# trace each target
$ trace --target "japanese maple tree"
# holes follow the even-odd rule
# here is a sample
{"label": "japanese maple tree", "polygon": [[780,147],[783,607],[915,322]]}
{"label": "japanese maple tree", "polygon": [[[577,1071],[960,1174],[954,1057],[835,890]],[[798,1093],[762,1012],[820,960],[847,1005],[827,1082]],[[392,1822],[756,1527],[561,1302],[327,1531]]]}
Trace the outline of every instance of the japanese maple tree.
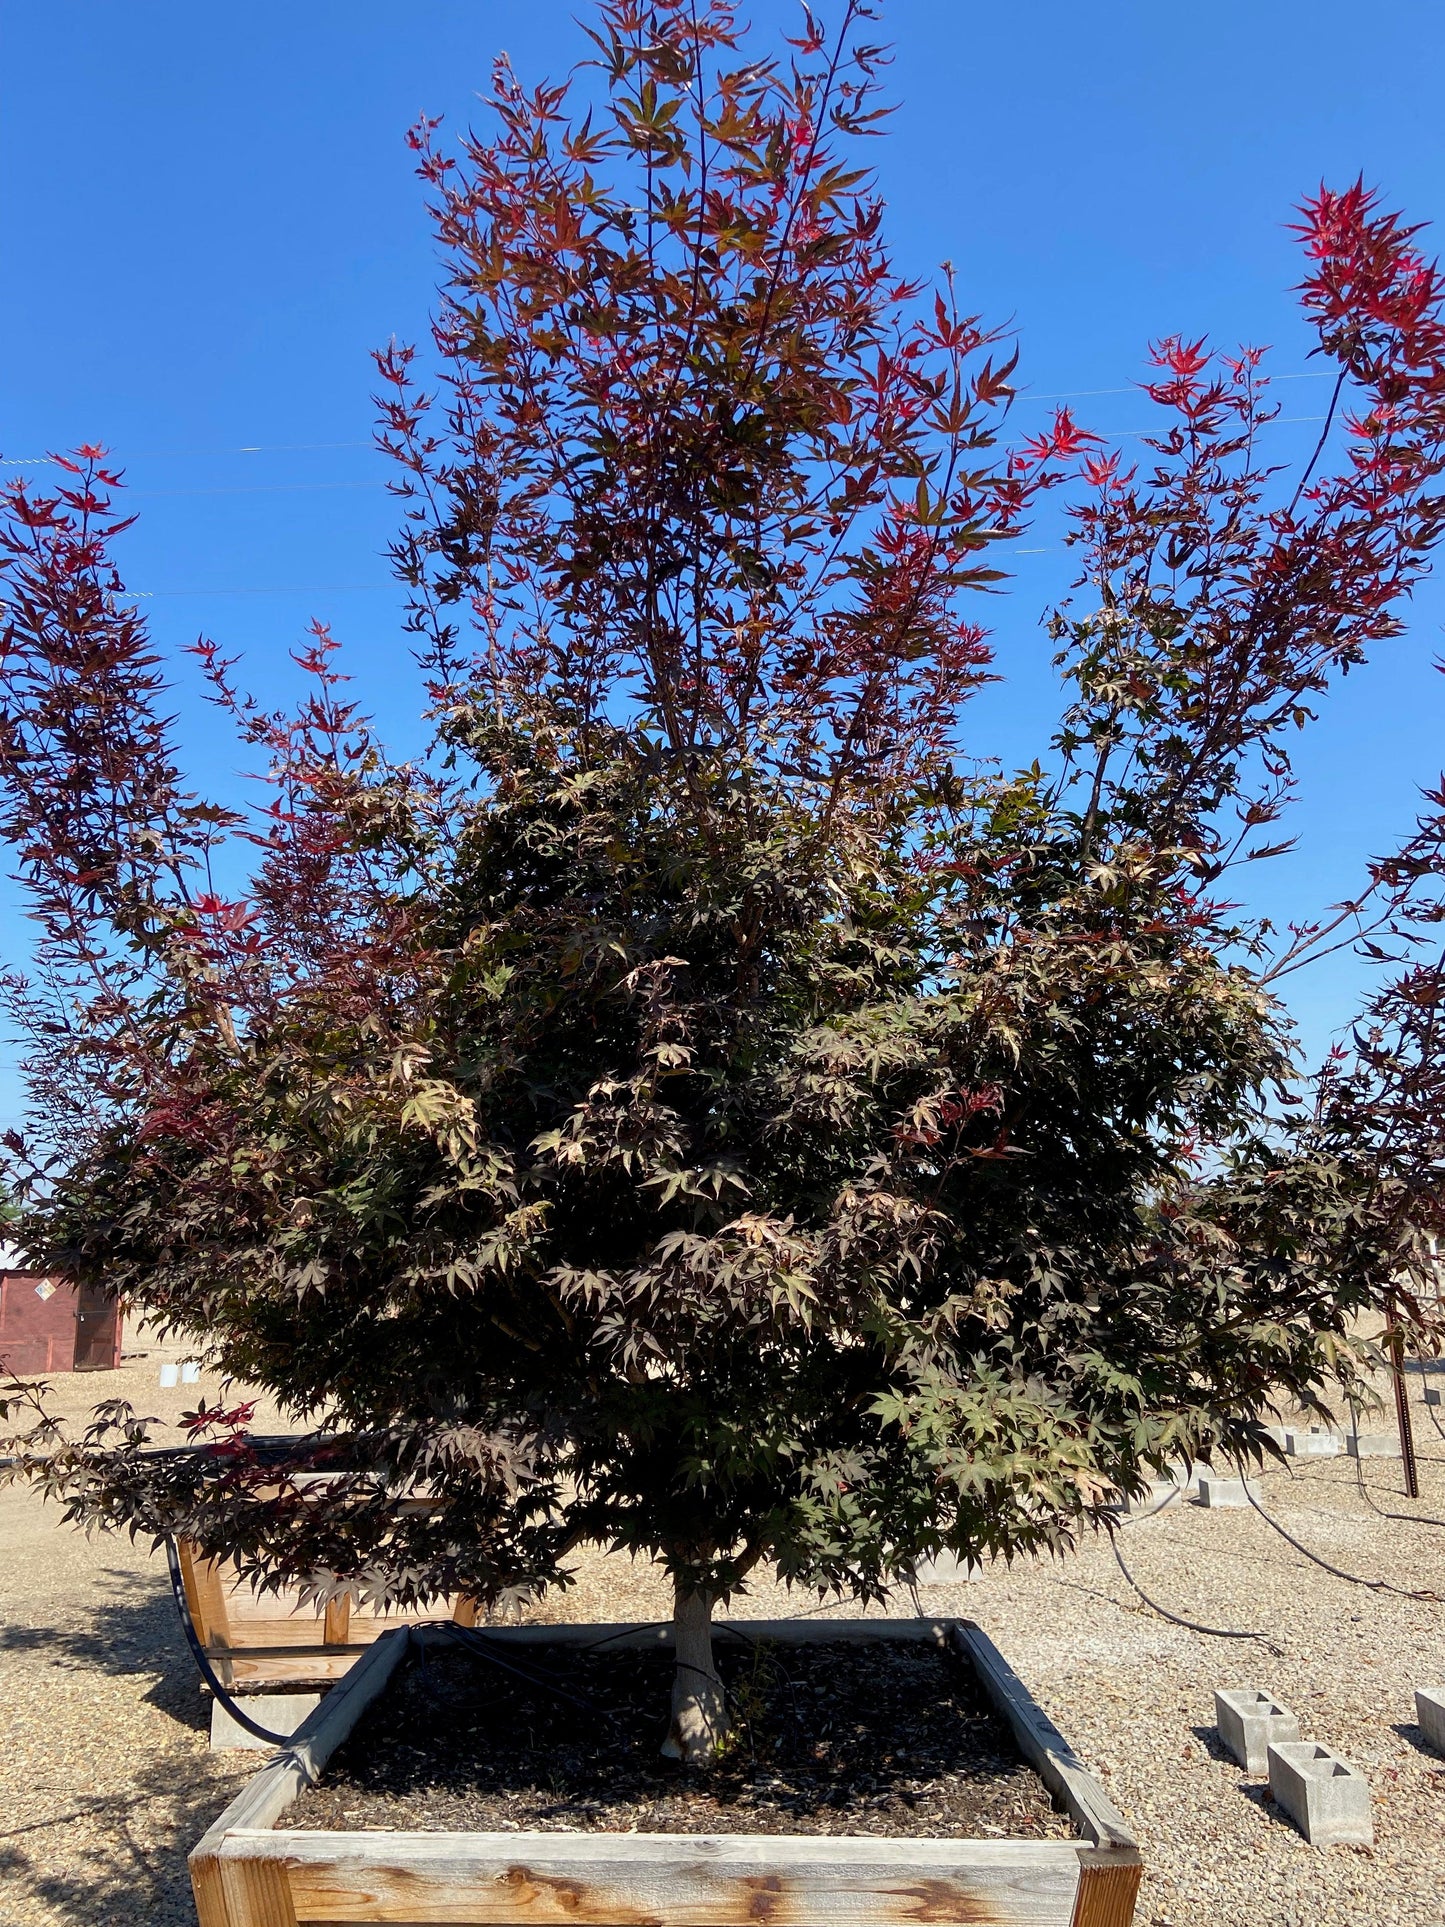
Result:
{"label": "japanese maple tree", "polygon": [[[245,816],[190,793],[157,659],[116,568],[121,477],[98,449],[66,459],[62,484],[8,487],[0,696],[5,828],[36,919],[36,964],[11,997],[31,1036],[32,1128],[9,1146],[26,1249],[187,1334],[226,1374],[272,1393],[307,1435],[261,1449],[242,1409],[196,1415],[214,1450],[158,1453],[128,1410],[67,1442],[32,1388],[16,1463],[89,1521],[186,1536],[263,1579],[410,1603],[460,1593],[491,1605],[565,1583],[579,1546],[623,1548],[661,1561],[675,1586],[678,1667],[667,1750],[705,1760],[727,1728],[709,1619],[761,1563],[818,1592],[878,1599],[923,1556],[1061,1549],[1171,1455],[1261,1451],[1272,1410],[1356,1387],[1367,1356],[1356,1327],[1427,1262],[1419,1185],[1382,1185],[1383,1109],[1369,1094],[1302,1105],[1277,978],[1335,927],[1295,932],[1282,951],[1228,904],[1220,879],[1272,850],[1291,789],[1288,742],[1335,679],[1391,637],[1440,531],[1445,389],[1441,284],[1413,234],[1358,187],[1305,204],[1303,303],[1338,382],[1322,442],[1302,476],[1271,466],[1265,359],[1172,339],[1154,349],[1156,428],[1134,468],[1061,413],[1035,438],[1007,438],[1014,355],[956,296],[899,277],[856,145],[880,120],[870,8],[842,0],[771,58],[745,50],[730,0],[600,0],[590,66],[568,85],[527,88],[498,64],[488,133],[448,153],[431,122],[412,137],[448,266],[430,354],[382,353],[381,442],[397,463],[410,639],[428,674],[434,742],[419,762],[395,763],[350,695],[324,628],[299,655],[311,692],[291,716],[258,708],[208,644],[201,665],[270,779],[269,803]],[[1001,776],[961,734],[969,696],[992,673],[979,596],[1043,491],[1063,486],[1082,570],[1075,602],[1053,616],[1067,713],[1033,769]],[[241,848],[255,855],[245,889],[222,888]]]}

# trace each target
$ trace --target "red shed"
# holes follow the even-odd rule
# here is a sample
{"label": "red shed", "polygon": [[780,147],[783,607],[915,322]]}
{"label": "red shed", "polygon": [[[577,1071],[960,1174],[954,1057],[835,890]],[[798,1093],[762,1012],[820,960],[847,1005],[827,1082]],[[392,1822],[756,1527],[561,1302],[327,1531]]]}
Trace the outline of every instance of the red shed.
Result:
{"label": "red shed", "polygon": [[0,1270],[0,1370],[22,1375],[114,1369],[120,1364],[121,1311],[117,1302],[90,1286],[80,1290],[62,1278],[24,1271]]}

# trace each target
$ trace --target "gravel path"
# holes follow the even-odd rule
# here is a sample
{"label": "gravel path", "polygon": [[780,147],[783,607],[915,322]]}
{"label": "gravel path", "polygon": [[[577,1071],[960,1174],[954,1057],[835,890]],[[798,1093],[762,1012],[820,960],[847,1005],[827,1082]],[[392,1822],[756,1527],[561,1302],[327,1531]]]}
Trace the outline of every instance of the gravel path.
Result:
{"label": "gravel path", "polygon": [[[164,1560],[118,1536],[88,1540],[28,1492],[0,1488],[0,1927],[196,1927],[184,1856],[257,1765],[256,1754],[210,1754],[208,1703],[203,1703],[173,1607]],[[56,1378],[56,1406],[70,1416],[83,1416],[100,1397],[129,1397],[141,1410],[171,1421],[195,1404],[198,1390],[216,1398],[216,1381],[160,1391],[155,1361],[111,1373]]]}
{"label": "gravel path", "polygon": [[[968,1615],[982,1623],[1106,1785],[1140,1836],[1148,1868],[1137,1918],[1141,1927],[1440,1927],[1445,1921],[1445,1760],[1430,1751],[1414,1723],[1413,1686],[1445,1684],[1445,1607],[1345,1583],[1309,1564],[1255,1513],[1177,1505],[1126,1526],[1121,1548],[1139,1582],[1161,1605],[1214,1626],[1263,1632],[1269,1642],[1207,1638],[1161,1620],[1127,1586],[1106,1544],[1091,1542],[1070,1559],[990,1571],[974,1583],[924,1588],[925,1611]],[[0,1927],[194,1927],[183,1855],[257,1763],[256,1756],[208,1754],[203,1705],[175,1623],[162,1562],[121,1540],[84,1541],[26,1493],[0,1492]],[[1414,1520],[1381,1519],[1359,1495],[1353,1460],[1309,1461],[1259,1482],[1263,1505],[1304,1543],[1350,1571],[1445,1595],[1445,1444],[1417,1405],[1423,1497],[1417,1506],[1401,1497],[1398,1461],[1367,1461],[1363,1469],[1376,1503]],[[1220,1754],[1213,1732],[1212,1689],[1221,1684],[1267,1688],[1299,1714],[1304,1734],[1333,1746],[1367,1773],[1374,1794],[1375,1848],[1312,1850],[1275,1811],[1264,1788]],[[667,1598],[653,1571],[595,1557],[579,1564],[577,1584],[535,1617],[550,1619],[662,1618]],[[194,1401],[196,1387],[159,1393],[152,1363],[105,1378],[62,1382],[76,1411],[98,1396],[122,1393],[169,1417]],[[738,1605],[739,1617],[809,1611],[807,1604],[765,1583]]]}

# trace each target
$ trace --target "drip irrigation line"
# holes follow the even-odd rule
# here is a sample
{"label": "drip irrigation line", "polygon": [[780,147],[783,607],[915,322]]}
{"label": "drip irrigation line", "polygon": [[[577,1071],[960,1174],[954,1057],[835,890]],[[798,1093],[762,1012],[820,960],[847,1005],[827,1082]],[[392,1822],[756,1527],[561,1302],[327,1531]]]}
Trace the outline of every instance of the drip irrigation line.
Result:
{"label": "drip irrigation line", "polygon": [[1207,1636],[1230,1639],[1256,1641],[1263,1644],[1277,1657],[1282,1656],[1282,1649],[1266,1635],[1260,1632],[1212,1627],[1175,1613],[1162,1606],[1145,1592],[1127,1566],[1113,1534],[1110,1533],[1110,1545],[1117,1563],[1126,1581],[1150,1609],[1172,1623]]}
{"label": "drip irrigation line", "polygon": [[713,1625],[712,1630],[715,1637],[720,1634],[737,1638],[750,1652],[757,1653],[761,1647],[760,1639],[756,1636],[744,1633],[735,1626],[730,1625]]}
{"label": "drip irrigation line", "polygon": [[1135,1525],[1157,1516],[1171,1505],[1179,1501],[1184,1495],[1186,1488],[1175,1484],[1165,1496],[1147,1511],[1143,1513],[1125,1515],[1117,1522],[1121,1527]]}
{"label": "drip irrigation line", "polygon": [[173,1538],[167,1537],[165,1543],[172,1590],[183,1630],[197,1668],[217,1700],[236,1723],[254,1736],[279,1748],[289,1747],[294,1736],[279,1734],[261,1725],[244,1711],[236,1699],[221,1682],[197,1634],[186,1597],[178,1553]]}
{"label": "drip irrigation line", "polygon": [[[630,1623],[626,1626],[597,1640],[574,1649],[582,1653],[590,1653],[640,1630],[664,1629],[672,1625],[670,1620]],[[735,1625],[717,1623],[710,1628],[714,1637],[721,1635],[735,1637],[751,1650],[756,1650],[759,1643],[756,1638],[740,1631]]]}
{"label": "drip irrigation line", "polygon": [[1262,1519],[1301,1555],[1339,1579],[1372,1590],[1427,1603],[1441,1603],[1439,1594],[1431,1590],[1401,1588],[1386,1580],[1355,1575],[1337,1567],[1304,1545],[1279,1522],[1266,1512],[1254,1495],[1241,1465],[1240,1476],[1246,1498]]}
{"label": "drip irrigation line", "polygon": [[[1445,1439],[1445,1428],[1442,1424],[1436,1406],[1427,1400],[1424,1407],[1438,1435]],[[1427,1364],[1422,1374],[1424,1378],[1426,1390],[1430,1389],[1431,1375]]]}
{"label": "drip irrigation line", "polygon": [[631,1623],[599,1639],[576,1648],[579,1653],[590,1653],[640,1630],[650,1630],[663,1627],[670,1623],[665,1621]]}
{"label": "drip irrigation line", "polygon": [[710,1671],[695,1664],[675,1658],[674,1663],[676,1669],[680,1671],[686,1671],[705,1679],[716,1686],[721,1684],[718,1676],[715,1671]]}
{"label": "drip irrigation line", "polygon": [[612,1722],[614,1717],[590,1697],[572,1692],[545,1670],[520,1664],[497,1649],[497,1644],[475,1630],[450,1622],[438,1622],[446,1635],[453,1638],[471,1653],[528,1684],[596,1717]]}
{"label": "drip irrigation line", "polygon": [[[202,1677],[231,1717],[246,1731],[268,1743],[283,1748],[291,1745],[293,1735],[276,1733],[254,1720],[221,1682],[197,1634],[186,1599],[179,1557],[172,1539],[167,1538],[166,1547],[173,1596],[191,1654]],[[613,1716],[589,1698],[570,1692],[546,1671],[517,1664],[497,1651],[495,1644],[473,1630],[449,1622],[434,1622],[443,1633],[454,1638],[470,1652],[529,1684],[567,1702],[588,1713],[611,1722]]]}
{"label": "drip irrigation line", "polygon": [[1427,1515],[1410,1515],[1387,1509],[1379,1505],[1370,1492],[1364,1480],[1361,1464],[1357,1458],[1355,1462],[1355,1476],[1361,1495],[1369,1506],[1381,1517],[1402,1522],[1445,1528],[1445,1520]]}

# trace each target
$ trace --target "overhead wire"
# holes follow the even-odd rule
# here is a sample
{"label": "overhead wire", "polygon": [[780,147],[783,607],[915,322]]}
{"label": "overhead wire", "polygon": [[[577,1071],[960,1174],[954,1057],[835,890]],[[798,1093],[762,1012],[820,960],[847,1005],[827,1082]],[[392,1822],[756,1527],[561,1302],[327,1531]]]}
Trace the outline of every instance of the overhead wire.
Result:
{"label": "overhead wire", "polygon": [[[217,459],[241,454],[368,450],[375,450],[374,440],[281,444],[250,444],[211,449],[140,451],[127,456],[127,460]],[[1014,397],[1014,406],[1059,401],[1144,393],[1146,384],[1135,383],[1123,386],[1067,391],[1049,391],[1021,393]],[[1328,371],[1311,370],[1269,375],[1268,383],[1330,379]],[[59,458],[52,454],[26,458],[0,458],[0,467],[59,465]],[[1319,416],[1298,419],[1324,419]]]}
{"label": "overhead wire", "polygon": [[[143,488],[127,490],[128,499],[166,499],[276,493],[307,493],[385,489],[389,485],[380,479],[283,484],[205,485],[175,488]],[[380,593],[391,591],[393,583],[349,585],[286,585],[126,591],[132,600],[181,599],[198,597],[299,594]],[[290,444],[249,444],[211,450],[142,451],[125,457],[126,461],[218,459],[236,455],[376,449],[371,440]],[[1020,395],[1015,399],[1018,405],[1142,393],[1142,383],[1129,386]],[[0,458],[0,467],[61,466],[61,458],[53,454],[26,458]],[[1152,431],[1145,429],[1112,429],[1097,431],[1106,439],[1145,439]],[[1322,371],[1303,371],[1269,377],[1276,382],[1326,378]],[[1060,553],[1056,545],[1014,549],[1014,555],[1031,556]],[[1323,416],[1277,417],[1277,425],[1318,422]]]}

